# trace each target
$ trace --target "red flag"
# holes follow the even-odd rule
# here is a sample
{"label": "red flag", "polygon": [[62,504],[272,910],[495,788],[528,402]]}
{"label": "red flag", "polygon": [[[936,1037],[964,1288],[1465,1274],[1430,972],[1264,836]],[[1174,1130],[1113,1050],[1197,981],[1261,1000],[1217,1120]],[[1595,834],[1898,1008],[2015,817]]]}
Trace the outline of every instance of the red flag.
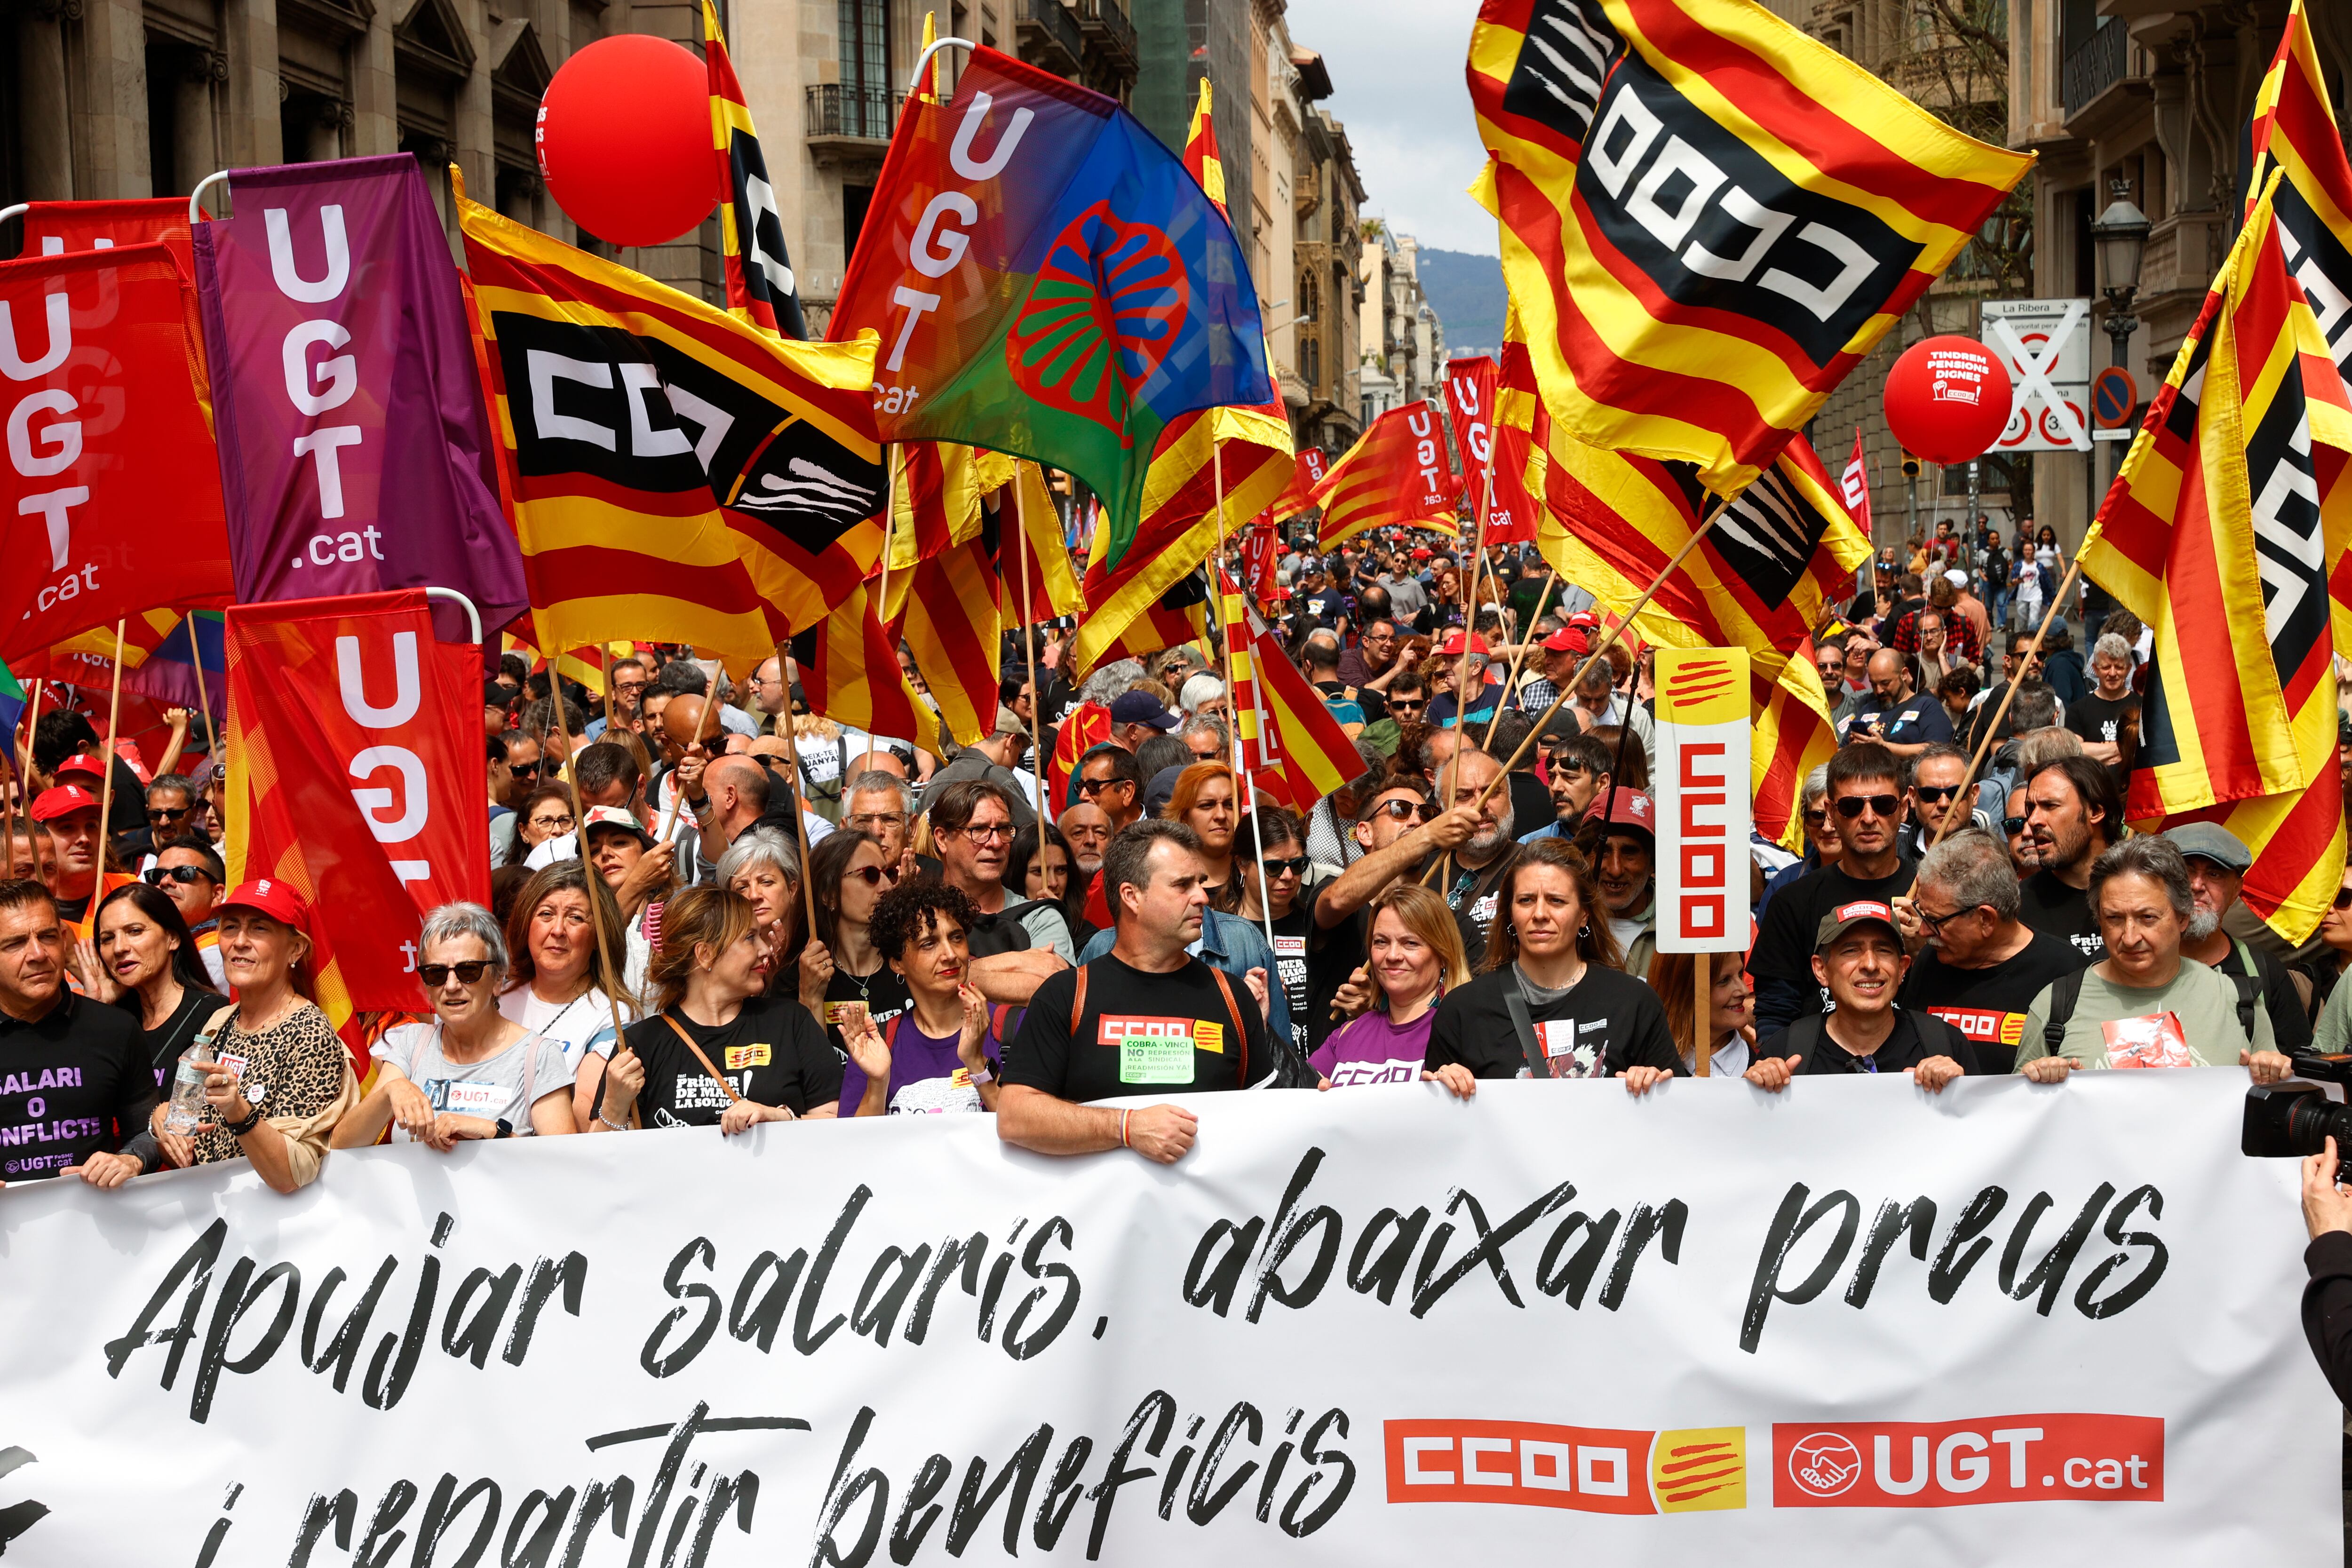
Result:
{"label": "red flag", "polygon": [[415,943],[425,910],[451,900],[488,903],[488,833],[480,772],[479,648],[468,644],[436,644],[423,589],[235,606],[227,614],[230,795],[226,859],[232,882],[268,878],[287,881],[309,901],[317,1000],[339,1030],[355,1010],[409,1010],[421,1003]]}
{"label": "red flag", "polygon": [[47,256],[83,250],[111,248],[161,242],[171,251],[185,279],[194,279],[187,201],[178,197],[92,201],[29,203],[23,214],[24,243],[20,257]]}
{"label": "red flag", "polygon": [[1260,605],[1272,603],[1279,595],[1276,579],[1280,553],[1280,536],[1278,527],[1263,518],[1244,533],[1241,542],[1244,581],[1250,584],[1253,595]]}
{"label": "red flag", "polygon": [[1489,533],[1489,542],[1523,543],[1536,541],[1541,518],[1540,499],[1528,489],[1528,473],[1534,448],[1533,426],[1539,403],[1529,351],[1513,314],[1502,350],[1493,414],[1495,457],[1495,509],[1509,517],[1507,531]]}
{"label": "red flag", "polygon": [[233,594],[225,514],[215,449],[196,401],[194,358],[183,312],[183,276],[164,246],[148,244],[0,262],[0,415],[7,425],[7,459],[0,473],[0,661],[10,660],[154,606],[218,607]]}
{"label": "red flag", "polygon": [[1278,524],[1313,506],[1312,490],[1322,481],[1328,466],[1328,454],[1320,447],[1301,448],[1296,453],[1293,477],[1290,484],[1264,515],[1269,521]]}
{"label": "red flag", "polygon": [[1854,522],[1865,538],[1874,538],[1868,468],[1864,449],[1862,432],[1857,426],[1853,454],[1841,477],[1840,485],[1841,496]]}
{"label": "red flag", "polygon": [[1456,510],[1463,481],[1452,472],[1435,406],[1413,402],[1382,414],[1314,488],[1309,500],[1323,510],[1317,543],[1327,552],[1347,539],[1376,526],[1408,524],[1455,534],[1459,530]]}
{"label": "red flag", "polygon": [[1285,653],[1270,628],[1250,616],[1251,639],[1247,665],[1236,661],[1237,679],[1245,667],[1252,689],[1253,721],[1264,751],[1265,773],[1253,773],[1253,782],[1305,814],[1316,802],[1363,771],[1361,755],[1318,692]]}
{"label": "red flag", "polygon": [[1475,506],[1491,494],[1486,539],[1491,543],[1504,540],[1513,528],[1513,519],[1494,469],[1496,452],[1494,415],[1497,387],[1497,366],[1493,359],[1481,356],[1451,361],[1445,381],[1446,399],[1463,466],[1462,492]]}

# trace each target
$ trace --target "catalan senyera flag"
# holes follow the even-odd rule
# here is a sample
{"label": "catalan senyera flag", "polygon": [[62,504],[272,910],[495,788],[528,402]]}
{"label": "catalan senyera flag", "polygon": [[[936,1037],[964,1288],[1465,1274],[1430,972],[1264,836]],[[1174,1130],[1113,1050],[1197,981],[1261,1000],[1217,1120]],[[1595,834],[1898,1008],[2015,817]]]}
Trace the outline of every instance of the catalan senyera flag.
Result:
{"label": "catalan senyera flag", "polygon": [[1540,521],[1541,500],[1527,485],[1526,472],[1533,452],[1533,414],[1539,405],[1531,362],[1515,303],[1507,302],[1506,334],[1498,362],[1493,423],[1495,506],[1497,516],[1489,525],[1507,516],[1507,531],[1489,533],[1490,542],[1526,543],[1536,540]]}
{"label": "catalan senyera flag", "polygon": [[1872,517],[1868,467],[1861,430],[1857,426],[1853,453],[1840,477],[1839,489],[1842,500],[1865,540],[1874,537]]}
{"label": "catalan senyera flag", "polygon": [[1292,478],[1288,485],[1262,515],[1267,522],[1277,525],[1308,510],[1315,504],[1312,498],[1314,488],[1321,482],[1329,466],[1329,458],[1322,447],[1305,447],[1296,453]]}
{"label": "catalan senyera flag", "polygon": [[[893,444],[888,563],[894,574],[971,538],[980,531],[982,499],[1011,481],[1015,459],[995,453],[951,443],[913,442]],[[885,616],[895,614],[896,594]]]}
{"label": "catalan senyera flag", "polygon": [[[1757,826],[1768,837],[1790,842],[1802,775],[1836,748],[1829,705],[1811,653],[1810,635],[1834,588],[1870,556],[1870,546],[1846,512],[1818,458],[1800,436],[1784,447],[1770,471],[1727,504],[1706,535],[1634,616],[1633,627],[1650,641],[1684,647],[1738,647],[1748,650],[1757,713],[1751,769]],[[1603,613],[1626,614],[1690,537],[1708,502],[1696,468],[1591,448],[1553,431],[1531,468],[1542,488],[1545,513],[1538,548],[1565,579],[1591,592]]]}
{"label": "catalan senyera flag", "polygon": [[1235,662],[1236,678],[1250,684],[1265,771],[1252,774],[1254,783],[1304,813],[1321,798],[1362,772],[1362,757],[1317,691],[1285,654],[1278,639],[1263,621],[1244,608],[1250,637],[1246,654]]}
{"label": "catalan senyera flag", "polygon": [[2085,573],[2152,629],[2155,651],[2142,708],[2142,747],[2127,792],[2127,812],[2137,823],[2217,819],[2255,854],[2242,891],[2249,906],[2292,943],[2307,940],[2333,899],[2344,863],[2343,814],[2336,763],[2337,726],[2326,539],[2342,522],[2343,491],[2324,500],[2315,477],[2312,381],[2336,375],[2309,303],[2289,273],[2273,201],[2283,174],[2274,170],[2182,346],[2082,549]]}
{"label": "catalan senyera flag", "polygon": [[873,735],[909,741],[918,747],[935,753],[940,751],[939,722],[898,668],[894,644],[878,621],[866,584],[859,583],[843,604],[818,624],[792,637],[790,649],[812,712]]}
{"label": "catalan senyera flag", "polygon": [[1108,707],[1089,701],[1079,706],[1066,718],[1057,730],[1055,744],[1048,763],[1047,796],[1057,816],[1072,804],[1071,786],[1087,752],[1111,740],[1112,731]]}
{"label": "catalan senyera flag", "polygon": [[972,537],[919,563],[905,574],[908,585],[903,616],[893,623],[938,705],[940,721],[958,745],[970,746],[992,734],[998,705],[1003,605],[998,559],[1000,510],[986,513]]}
{"label": "catalan senyera flag", "polygon": [[1190,121],[1181,161],[1220,212],[1227,212],[1225,179],[1216,144],[1213,117],[1213,95],[1211,79],[1205,74],[1200,82],[1197,100]]}
{"label": "catalan senyera flag", "polygon": [[808,336],[777,205],[752,120],[729,56],[712,0],[703,0],[702,12],[714,145],[724,194],[720,205],[723,268],[730,315],[763,331],[796,340]]}
{"label": "catalan senyera flag", "polygon": [[1017,466],[1017,479],[1000,492],[1000,505],[1008,510],[1003,535],[1010,542],[999,550],[1003,606],[1022,624],[1084,614],[1086,605],[1081,582],[1063,541],[1059,513],[1042,468],[1024,461]]}
{"label": "catalan senyera flag", "polygon": [[1328,552],[1348,539],[1377,526],[1411,525],[1454,534],[1460,531],[1456,514],[1463,481],[1453,472],[1435,405],[1412,402],[1380,416],[1353,447],[1332,464],[1310,493],[1309,503],[1321,509],[1318,547]]}
{"label": "catalan senyera flag", "polygon": [[1483,0],[1466,71],[1489,168],[1506,279],[1524,317],[1537,384],[1562,434],[1610,449],[1694,463],[1715,493],[1731,495],[1751,480],[1948,265],[2033,162],[1967,136],[1753,0]]}
{"label": "catalan senyera flag", "polygon": [[2242,168],[2245,171],[2245,205],[2250,213],[2272,170],[2284,171],[2273,199],[2279,239],[2288,267],[2311,305],[2338,375],[2334,383],[2319,373],[2306,377],[2305,395],[2315,441],[2315,476],[2329,512],[2327,543],[2336,647],[2352,648],[2352,552],[2336,522],[2347,514],[2333,503],[2336,489],[2352,481],[2339,453],[2352,447],[2352,416],[2333,400],[2335,385],[2352,384],[2352,161],[2347,155],[2311,34],[2304,0],[2294,1],[2274,58],[2259,87]]}
{"label": "catalan senyera flag", "polygon": [[777,340],[692,297],[564,245],[463,198],[457,201],[471,276],[478,363],[498,426],[502,487],[524,556],[539,644],[562,648],[622,636],[698,646],[742,668],[768,656],[787,633],[814,627],[858,590],[881,553],[887,479],[870,412],[874,339],[815,344]]}

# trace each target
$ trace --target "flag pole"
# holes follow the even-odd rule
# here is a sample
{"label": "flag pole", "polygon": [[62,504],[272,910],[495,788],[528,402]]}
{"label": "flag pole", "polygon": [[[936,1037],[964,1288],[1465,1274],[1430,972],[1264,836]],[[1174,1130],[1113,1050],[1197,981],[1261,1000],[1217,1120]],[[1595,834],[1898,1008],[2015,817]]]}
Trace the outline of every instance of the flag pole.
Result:
{"label": "flag pole", "polygon": [[[707,739],[708,727],[712,721],[717,708],[719,682],[724,678],[723,660],[718,666],[718,679],[711,682],[707,692],[704,710],[698,721],[688,747],[699,745]],[[682,784],[675,791],[672,805],[663,825],[659,842],[670,842],[685,799]],[[787,737],[795,742],[792,760],[794,763],[795,793],[797,797],[797,763],[796,737]],[[782,673],[782,654],[787,638],[779,640],[780,678]]]}
{"label": "flag pole", "polygon": [[[2010,679],[1963,775],[1953,799],[1954,807],[1969,801],[1987,754],[1995,746],[1997,734],[2024,679],[2026,663],[2041,652],[2051,626],[2058,616],[2067,594],[2082,574],[2083,559],[2079,552],[2055,591],[2042,619],[2028,646],[2028,652],[2015,675]],[[1948,835],[1948,828],[1927,841],[1930,847]],[[1973,822],[1973,807],[1971,804],[1966,822]]]}
{"label": "flag pole", "polygon": [[1521,629],[1519,647],[1503,685],[1502,693],[1482,741],[1482,748],[1490,742],[1503,711],[1503,702],[1507,700],[1525,662],[1534,625],[1540,620],[1550,599],[1552,590],[1559,579],[1557,572],[1548,572],[1546,582],[1538,600],[1528,628]]}
{"label": "flag pole", "polygon": [[209,708],[209,694],[197,632],[197,619],[193,612],[184,624],[187,626],[192,655],[194,663],[200,710],[205,725],[208,769],[220,761],[221,747]]}
{"label": "flag pole", "polygon": [[101,762],[100,865],[102,870],[111,847],[110,810],[112,770],[114,763],[126,620],[119,617],[114,638],[113,667],[107,730]]}
{"label": "flag pole", "polygon": [[[878,623],[888,616],[887,589],[891,552],[896,529],[896,504],[904,474],[903,444],[890,443],[891,482],[886,500],[879,574],[874,601]],[[783,675],[783,663],[779,654],[780,680]],[[789,700],[786,706],[786,716],[789,721]],[[797,755],[795,752],[795,768],[797,772]]]}
{"label": "flag pole", "polygon": [[[1213,470],[1217,532],[1215,581],[1212,585],[1218,605],[1218,633],[1224,645],[1227,718],[1235,773],[1244,799],[1237,803],[1237,810],[1244,807],[1255,820],[1256,816],[1255,793],[1242,746],[1237,713],[1238,689],[1231,634],[1223,591],[1227,539],[1224,489],[1222,477],[1222,444],[1213,439]],[[1276,951],[1269,891],[1263,861],[1263,823],[1253,832],[1259,847],[1253,858],[1256,862],[1260,889],[1261,915],[1270,954]],[[1282,984],[1277,955],[1275,973],[1268,976],[1269,986],[1278,986]],[[1247,576],[1245,567],[1239,575]]]}
{"label": "flag pole", "polygon": [[[1605,625],[1602,637],[1556,695],[1553,701],[1474,804],[1481,807],[1496,790],[1504,786],[1509,772],[1523,759],[1551,718],[1567,704],[1584,677],[1606,654],[1640,613],[1695,550],[1728,507],[1720,497],[1630,608],[1612,625]],[[1421,879],[1425,886],[1440,867],[1435,863]],[[1625,721],[1630,730],[1630,700]]]}
{"label": "flag pole", "polygon": [[[584,817],[573,759],[568,758],[564,772],[574,825],[575,852],[590,886],[586,889],[595,938],[602,988],[605,990],[614,1037],[615,1055],[623,1047],[623,1023],[618,1004],[619,970],[615,967],[596,898],[595,883],[601,876],[589,858]],[[570,736],[560,668],[551,660],[551,693],[555,704],[557,728]],[[605,644],[608,731],[611,727],[610,706],[609,643]],[[599,1088],[599,1110],[603,1101]]]}
{"label": "flag pole", "polygon": [[1053,816],[1047,792],[1048,765],[1041,747],[1038,725],[1043,689],[1037,661],[1034,610],[1029,567],[1029,538],[1026,524],[1025,478],[1017,461],[1013,481],[1017,563],[1023,602],[1024,661],[1030,690],[1030,711],[1027,723],[1036,795],[1033,801],[1040,820],[1039,858],[1042,863],[1045,840],[1043,826]]}
{"label": "flag pole", "polygon": [[[40,858],[37,836],[37,828],[31,815],[32,800],[30,757],[46,684],[45,679],[37,679],[27,713],[24,743],[18,747],[12,730],[11,747],[22,818],[31,861],[26,873],[33,879],[39,879]],[[8,858],[13,863],[13,813],[11,846]]]}
{"label": "flag pole", "polygon": [[[1466,689],[1476,616],[1475,587],[1479,572],[1484,568],[1487,527],[1493,496],[1493,472],[1490,444],[1477,523],[1470,579],[1465,590],[1464,647],[1456,668],[1454,685],[1456,744],[1449,754],[1441,784],[1438,805],[1440,812],[1450,808],[1463,742],[1468,738],[1469,698]],[[1451,878],[1454,854],[1450,849],[1440,858],[1441,886]],[[1497,698],[1497,717],[1502,698]]]}
{"label": "flag pole", "polygon": [[[789,695],[785,713],[788,747],[788,773],[793,799],[793,824],[801,863],[800,879],[803,898],[805,924],[803,944],[815,939],[815,910],[813,879],[810,868],[811,848],[807,830],[807,808],[801,788],[801,763],[797,748],[798,737],[792,731]],[[788,637],[779,637],[775,650],[780,679],[783,679]],[[682,804],[684,791],[680,790],[678,804]]]}

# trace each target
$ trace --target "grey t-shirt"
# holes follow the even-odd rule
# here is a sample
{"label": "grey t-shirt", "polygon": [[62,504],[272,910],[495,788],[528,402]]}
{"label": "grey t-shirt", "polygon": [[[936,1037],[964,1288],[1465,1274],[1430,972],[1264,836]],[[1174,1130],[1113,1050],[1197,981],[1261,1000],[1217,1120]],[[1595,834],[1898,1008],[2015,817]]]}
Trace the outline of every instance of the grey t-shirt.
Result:
{"label": "grey t-shirt", "polygon": [[[2257,1005],[2252,1041],[2238,1023],[2238,994],[2231,982],[2201,963],[2184,959],[2173,981],[2158,987],[2119,986],[2101,977],[2095,968],[2083,972],[2077,1005],[2069,1018],[2058,1053],[2091,1068],[2187,1066],[2237,1066],[2241,1050],[2274,1051],[2277,1047],[2268,1014]],[[2049,1055],[2045,1029],[2052,1011],[2052,991],[2047,986],[2030,1005],[2016,1055],[2018,1067]]]}
{"label": "grey t-shirt", "polygon": [[[443,1054],[438,1024],[404,1024],[388,1031],[371,1051],[375,1058],[395,1068],[422,1090],[437,1110],[509,1122],[517,1137],[531,1134],[530,1106],[539,1099],[556,1092],[570,1095],[572,1080],[560,1041],[530,1033],[496,1055],[477,1062],[451,1063]],[[395,1124],[394,1142],[409,1141]]]}

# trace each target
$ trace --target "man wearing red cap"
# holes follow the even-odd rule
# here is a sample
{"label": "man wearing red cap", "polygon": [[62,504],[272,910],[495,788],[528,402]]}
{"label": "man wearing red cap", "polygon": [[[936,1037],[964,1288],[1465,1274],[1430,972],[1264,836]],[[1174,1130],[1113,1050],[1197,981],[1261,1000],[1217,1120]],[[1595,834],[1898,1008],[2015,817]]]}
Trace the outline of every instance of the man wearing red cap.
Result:
{"label": "man wearing red cap", "polygon": [[153,1073],[137,1048],[138,1026],[127,1013],[71,994],[65,984],[67,931],[51,893],[36,881],[0,881],[0,1182],[11,1183],[71,1174],[101,1187],[114,1187],[145,1170],[142,1159],[115,1152],[144,1127],[156,1100]]}
{"label": "man wearing red cap", "polygon": [[1645,793],[1623,788],[1605,797],[1608,815],[1594,868],[1602,911],[1624,955],[1622,966],[1627,973],[1645,980],[1655,948],[1654,805]]}
{"label": "man wearing red cap", "polygon": [[78,783],[59,784],[36,797],[30,815],[48,834],[53,860],[49,885],[62,920],[73,926],[85,924],[100,879],[102,854],[99,798]]}
{"label": "man wearing red cap", "polygon": [[[1452,688],[1464,673],[1465,634],[1457,627],[1433,652],[1429,678],[1440,690],[1431,699],[1425,719],[1433,727],[1452,727],[1463,708]],[[1489,646],[1482,636],[1471,635],[1468,639],[1467,679],[1461,684],[1471,694],[1467,701],[1468,721],[1473,723],[1487,722],[1500,696],[1500,687],[1486,679]]]}

